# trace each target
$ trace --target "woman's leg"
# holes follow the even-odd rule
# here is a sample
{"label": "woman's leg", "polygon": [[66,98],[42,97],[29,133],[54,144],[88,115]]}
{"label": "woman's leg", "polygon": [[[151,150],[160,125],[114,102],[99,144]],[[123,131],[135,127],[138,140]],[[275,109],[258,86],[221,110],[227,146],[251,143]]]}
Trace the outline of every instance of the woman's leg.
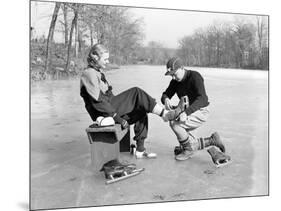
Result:
{"label": "woman's leg", "polygon": [[154,98],[153,98],[140,88],[135,87],[123,92],[116,96],[112,98],[111,104],[116,108],[116,112],[130,124],[134,124],[134,131],[135,135],[134,140],[136,140],[137,146],[137,152],[145,152],[144,141],[147,137],[148,129],[148,118],[147,113],[154,113],[160,116],[163,108],[157,104]]}
{"label": "woman's leg", "polygon": [[116,109],[120,116],[130,113],[135,110],[136,111],[144,111],[147,113],[151,113],[156,104],[156,102],[154,98],[153,98],[144,91],[138,87],[134,87],[134,88],[129,89],[113,97],[111,101],[112,106]]}

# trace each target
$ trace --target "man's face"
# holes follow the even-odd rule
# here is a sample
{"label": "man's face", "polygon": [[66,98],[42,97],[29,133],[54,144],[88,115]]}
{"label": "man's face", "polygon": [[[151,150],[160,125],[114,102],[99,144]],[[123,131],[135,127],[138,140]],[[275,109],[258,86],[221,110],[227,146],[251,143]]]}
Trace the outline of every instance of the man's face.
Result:
{"label": "man's face", "polygon": [[177,69],[174,73],[171,74],[172,79],[178,81],[179,82],[183,79],[184,73],[184,72],[182,68]]}
{"label": "man's face", "polygon": [[104,70],[106,66],[109,62],[109,53],[107,52],[103,53],[102,53],[98,61],[98,63]]}

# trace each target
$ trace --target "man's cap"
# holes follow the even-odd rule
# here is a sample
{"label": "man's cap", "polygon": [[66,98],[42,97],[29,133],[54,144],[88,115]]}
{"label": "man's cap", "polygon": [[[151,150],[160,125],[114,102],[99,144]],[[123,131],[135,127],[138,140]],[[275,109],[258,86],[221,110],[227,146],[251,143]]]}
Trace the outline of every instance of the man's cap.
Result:
{"label": "man's cap", "polygon": [[177,69],[181,68],[182,66],[183,68],[183,64],[180,58],[176,57],[173,57],[169,59],[166,65],[167,71],[165,74],[166,75],[171,75],[175,73]]}

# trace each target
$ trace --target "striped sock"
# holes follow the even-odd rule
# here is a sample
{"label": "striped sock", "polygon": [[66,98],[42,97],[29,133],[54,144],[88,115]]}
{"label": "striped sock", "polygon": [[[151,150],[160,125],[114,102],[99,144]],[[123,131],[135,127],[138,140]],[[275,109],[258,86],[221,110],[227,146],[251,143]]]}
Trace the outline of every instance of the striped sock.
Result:
{"label": "striped sock", "polygon": [[205,145],[204,138],[200,137],[202,138],[197,139],[198,141],[198,150],[201,150],[205,148]]}

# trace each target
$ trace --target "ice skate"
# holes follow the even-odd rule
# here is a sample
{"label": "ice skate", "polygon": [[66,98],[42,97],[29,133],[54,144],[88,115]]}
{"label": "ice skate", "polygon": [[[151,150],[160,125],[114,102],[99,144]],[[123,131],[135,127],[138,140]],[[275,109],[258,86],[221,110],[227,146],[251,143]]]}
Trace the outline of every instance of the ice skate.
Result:
{"label": "ice skate", "polygon": [[107,168],[114,168],[123,167],[136,168],[136,165],[132,163],[122,163],[117,159],[113,159],[115,160],[111,160],[104,164],[102,168],[101,167],[100,171],[104,171]]}
{"label": "ice skate", "polygon": [[124,167],[120,166],[118,167],[106,167],[105,170],[106,184],[109,184],[123,180],[137,175],[141,173],[144,169],[144,168],[139,169],[128,167]]}
{"label": "ice skate", "polygon": [[117,160],[112,160],[103,165],[101,171],[104,171],[105,177],[107,180],[106,179],[106,184],[109,184],[126,179],[137,175],[143,171],[144,169],[145,168],[137,169],[135,164],[125,164],[121,163]]}
{"label": "ice skate", "polygon": [[210,144],[211,146],[215,146],[219,148],[221,151],[222,152],[224,153],[225,151],[225,147],[220,138],[219,134],[216,132],[212,134],[210,138]]}
{"label": "ice skate", "polygon": [[211,148],[207,150],[210,155],[212,158],[213,163],[217,166],[215,167],[222,167],[231,163],[231,157],[218,150],[214,147],[211,147]]}

